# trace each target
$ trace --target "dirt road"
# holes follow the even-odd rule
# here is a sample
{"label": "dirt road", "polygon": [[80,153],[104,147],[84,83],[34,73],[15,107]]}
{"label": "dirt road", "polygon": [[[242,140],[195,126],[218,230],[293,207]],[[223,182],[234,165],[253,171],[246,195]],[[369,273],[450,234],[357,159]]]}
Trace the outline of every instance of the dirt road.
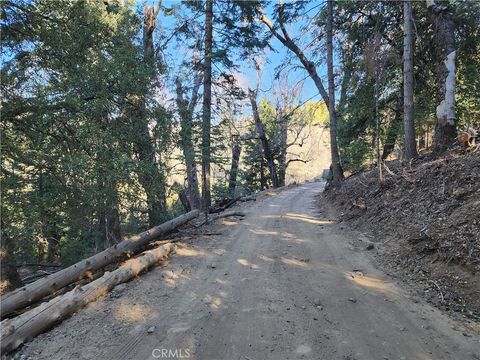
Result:
{"label": "dirt road", "polygon": [[331,217],[319,215],[313,198],[323,187],[319,182],[288,189],[243,207],[247,215],[243,221],[231,219],[210,227],[206,235],[193,238],[191,244],[182,244],[166,266],[158,268],[119,288],[110,296],[89,306],[48,333],[41,335],[18,354],[33,359],[148,359],[183,358],[213,360],[262,359],[480,359],[480,338],[478,334],[449,318],[410,294],[373,266],[367,251],[352,246],[355,234],[343,229]]}

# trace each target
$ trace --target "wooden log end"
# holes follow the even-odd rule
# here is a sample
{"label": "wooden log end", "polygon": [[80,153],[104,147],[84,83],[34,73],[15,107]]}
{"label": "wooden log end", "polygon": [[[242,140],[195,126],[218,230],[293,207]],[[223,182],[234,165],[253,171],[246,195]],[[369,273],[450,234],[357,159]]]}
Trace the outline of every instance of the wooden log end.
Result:
{"label": "wooden log end", "polygon": [[470,135],[466,132],[460,132],[458,136],[457,137],[458,142],[461,144],[468,144],[470,137]]}

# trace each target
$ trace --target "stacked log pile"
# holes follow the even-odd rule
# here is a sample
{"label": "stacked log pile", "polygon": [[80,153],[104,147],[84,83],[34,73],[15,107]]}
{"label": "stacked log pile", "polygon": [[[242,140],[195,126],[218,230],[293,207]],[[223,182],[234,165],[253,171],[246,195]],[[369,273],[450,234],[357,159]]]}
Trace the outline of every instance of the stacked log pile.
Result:
{"label": "stacked log pile", "polygon": [[91,257],[74,264],[69,267],[45,277],[5,295],[2,299],[0,306],[2,319],[16,310],[21,309],[70,284],[80,280],[86,277],[92,277],[93,272],[123,257],[129,257],[144,246],[193,219],[199,216],[199,210],[197,209],[157,226],[142,233],[125,240]]}
{"label": "stacked log pile", "polygon": [[158,248],[145,252],[139,257],[128,260],[116,270],[112,272],[106,272],[103,276],[96,280],[81,287],[77,287],[73,290],[55,298],[14,318],[2,321],[1,334],[1,352],[4,353],[10,352],[37,335],[47,330],[70,315],[89,303],[106,294],[119,284],[128,281],[140,273],[166,257],[167,257],[174,247],[170,242]]}
{"label": "stacked log pile", "polygon": [[129,259],[112,272],[106,272],[100,277],[93,281],[93,271],[101,269],[110,264],[132,256],[140,251],[148,244],[165,235],[198,216],[199,210],[194,210],[123,241],[91,257],[9,293],[2,297],[1,304],[1,313],[2,319],[16,311],[23,309],[66,287],[83,279],[88,279],[92,281],[82,286],[77,286],[72,290],[55,297],[12,318],[3,320],[1,324],[1,350],[3,354],[16,349],[25,342],[61,321],[82,307],[107,293],[115,286],[132,278],[169,255],[174,248],[173,244],[167,243],[153,250],[144,252],[138,257]]}
{"label": "stacked log pile", "polygon": [[480,145],[480,128],[474,128],[470,127],[470,128],[465,129],[458,132],[457,140],[460,145],[461,146],[465,149],[470,150],[476,150]]}

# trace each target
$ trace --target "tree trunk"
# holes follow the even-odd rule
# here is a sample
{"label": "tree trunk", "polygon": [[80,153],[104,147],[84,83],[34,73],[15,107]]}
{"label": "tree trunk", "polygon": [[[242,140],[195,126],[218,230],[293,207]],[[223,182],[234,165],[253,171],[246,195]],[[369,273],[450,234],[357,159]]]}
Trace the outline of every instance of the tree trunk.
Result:
{"label": "tree trunk", "polygon": [[428,123],[427,123],[425,135],[426,145],[426,149],[428,150],[430,145],[429,141],[430,135],[430,127]]}
{"label": "tree trunk", "polygon": [[106,193],[104,187],[100,195],[100,201],[97,207],[97,213],[99,238],[95,245],[96,249],[105,249],[119,242],[121,238],[120,218],[118,208],[118,198],[112,202],[112,199],[106,199]]}
{"label": "tree trunk", "polygon": [[55,221],[55,215],[48,201],[48,197],[52,194],[48,194],[48,179],[44,178],[49,176],[42,171],[44,170],[40,170],[38,180],[38,195],[40,199],[40,215],[42,230],[42,236],[47,242],[48,246],[46,259],[40,259],[44,261],[51,263],[58,259],[59,251],[59,245],[58,240],[60,237]]}
{"label": "tree trunk", "polygon": [[380,153],[380,141],[381,133],[379,109],[378,100],[379,96],[378,85],[379,81],[378,70],[376,70],[375,73],[374,95],[375,101],[375,120],[376,124],[375,139],[375,149],[377,166],[379,178],[379,183],[382,185],[384,182],[382,160]]}
{"label": "tree trunk", "polygon": [[2,288],[1,289],[2,293],[4,293],[15,290],[17,288],[23,285],[23,284],[11,255],[7,253],[4,249],[1,249],[0,263],[1,273]]}
{"label": "tree trunk", "polygon": [[343,68],[343,74],[341,86],[340,91],[340,98],[338,106],[338,112],[342,113],[345,111],[345,107],[347,102],[347,92],[350,85],[353,69],[353,61],[354,51],[352,50],[352,46],[349,42],[345,42],[343,46],[342,60]]}
{"label": "tree trunk", "polygon": [[97,215],[99,223],[98,228],[101,235],[101,243],[96,243],[97,249],[105,249],[119,242],[121,239],[120,216],[119,211],[119,197],[117,187],[117,182],[111,172],[116,171],[111,166],[112,150],[110,144],[104,144],[107,150],[99,153],[97,157],[97,184],[98,194]]}
{"label": "tree trunk", "polygon": [[398,136],[400,132],[402,120],[402,112],[400,107],[403,102],[399,101],[399,105],[395,111],[395,115],[390,124],[387,131],[386,138],[383,148],[382,156],[382,160],[384,160],[393,152]]}
{"label": "tree trunk", "polygon": [[182,189],[179,194],[179,199],[185,211],[187,212],[192,210],[191,205],[190,199],[189,198],[188,189]]}
{"label": "tree trunk", "polygon": [[204,62],[203,103],[202,126],[202,194],[204,211],[207,217],[209,207],[211,206],[211,191],[210,193],[211,181],[210,165],[211,157],[211,141],[210,137],[211,127],[211,96],[212,74],[212,61],[213,39],[213,0],[206,0],[205,19],[205,57]]}
{"label": "tree trunk", "polygon": [[260,161],[260,191],[261,191],[265,190],[267,186],[266,185],[266,181],[264,173],[264,163],[263,156]]}
{"label": "tree trunk", "polygon": [[285,186],[286,181],[287,159],[286,160],[287,154],[287,148],[288,126],[288,117],[282,116],[281,120],[280,139],[280,154],[278,158],[278,164],[279,162],[278,171],[278,176],[279,186]]}
{"label": "tree trunk", "polygon": [[[97,205],[97,222],[98,220],[97,228],[98,236],[96,237],[95,246],[95,252],[97,252],[105,248],[104,245],[105,247],[106,240],[105,242],[106,236],[105,232],[106,226],[106,218],[104,208],[104,203],[102,198]],[[97,182],[97,186],[100,188]],[[100,190],[99,193],[101,193]]]}
{"label": "tree trunk", "polygon": [[265,133],[264,126],[259,116],[256,100],[256,95],[253,90],[249,89],[249,96],[251,104],[252,110],[253,115],[259,137],[261,141],[266,162],[269,169],[272,186],[276,189],[279,185],[276,167],[270,145]]}
{"label": "tree trunk", "polygon": [[144,146],[138,146],[137,149],[139,156],[139,168],[137,171],[140,183],[145,192],[147,201],[149,222],[150,227],[155,226],[165,221],[168,217],[166,206],[165,183],[165,178],[161,172],[155,160],[155,151],[152,144]]}
{"label": "tree trunk", "polygon": [[201,199],[200,195],[199,188],[197,173],[196,162],[189,162],[186,164],[187,178],[188,194],[187,199],[189,203],[190,210],[195,209],[201,209]]}
{"label": "tree trunk", "polygon": [[[139,160],[138,173],[139,180],[146,194],[150,227],[156,226],[167,219],[165,178],[157,163],[156,156],[156,151],[154,145],[154,140],[150,134],[146,100],[149,90],[147,86],[135,126],[135,130],[136,138],[135,145]],[[144,62],[152,77],[155,78],[155,61],[153,41],[153,33],[156,26],[156,22],[160,7],[160,3],[157,9],[153,6],[146,5],[144,14],[143,35]]]}
{"label": "tree trunk", "polygon": [[241,146],[238,142],[234,141],[234,143],[232,146],[232,159],[231,166],[229,174],[229,195],[232,199],[233,198],[235,197],[235,193],[236,187],[237,177],[239,166],[239,162],[241,151]]}
{"label": "tree trunk", "polygon": [[183,95],[184,91],[179,78],[177,78],[176,83],[177,99],[176,97],[177,106],[179,110],[181,130],[180,131],[181,144],[183,151],[185,162],[187,177],[188,194],[187,197],[190,209],[201,209],[201,203],[197,172],[197,167],[195,157],[195,151],[193,143],[192,126],[193,128],[193,115],[195,106],[197,102],[198,92],[202,79],[202,77],[198,73],[195,79],[191,97],[189,102],[185,100]]}
{"label": "tree trunk", "polygon": [[50,328],[55,324],[61,321],[87,304],[106,294],[117,285],[129,280],[158,262],[168,256],[175,246],[170,242],[158,248],[147,252],[138,257],[127,261],[116,270],[112,272],[107,272],[100,278],[88,284],[57,297],[12,319],[9,319],[2,322],[1,336],[1,350],[3,354],[14,350],[27,341]]}
{"label": "tree trunk", "polygon": [[422,126],[421,131],[418,141],[418,148],[421,149],[425,149],[426,147],[426,136],[425,138],[426,132]]}
{"label": "tree trunk", "polygon": [[343,171],[340,162],[337,141],[337,133],[335,111],[335,92],[333,66],[333,0],[327,0],[327,7],[328,12],[327,19],[327,59],[328,81],[328,87],[329,91],[328,100],[328,106],[330,122],[330,134],[332,166],[332,180],[333,184],[339,184],[343,178]]}
{"label": "tree trunk", "polygon": [[104,248],[110,247],[120,242],[121,240],[121,236],[120,219],[119,212],[117,207],[113,207],[109,209],[108,208],[107,212],[105,224],[106,228],[105,235],[105,243]]}
{"label": "tree trunk", "polygon": [[2,318],[16,310],[23,308],[62,288],[67,285],[89,276],[95,271],[122,257],[132,254],[143,246],[193,219],[197,217],[199,213],[197,209],[190,212],[123,241],[118,244],[103,251],[87,259],[83,260],[64,269],[5,295],[0,303]]}
{"label": "tree trunk", "polygon": [[411,0],[407,0],[403,2],[404,8],[404,51],[403,67],[404,83],[404,124],[405,146],[405,156],[407,161],[418,156],[416,148],[414,117],[414,86],[413,82],[414,78],[413,69],[414,37],[413,30],[413,22],[412,5]]}
{"label": "tree trunk", "polygon": [[456,56],[455,41],[455,26],[453,16],[450,11],[448,1],[432,0],[427,0],[427,9],[430,20],[433,25],[434,36],[434,40],[436,51],[435,55],[437,64],[436,72],[437,82],[437,98],[436,117],[434,141],[434,151],[437,155],[443,153],[447,148],[453,144],[456,134],[456,127],[457,121],[455,113],[455,60]]}
{"label": "tree trunk", "polygon": [[[11,291],[23,285],[20,276],[19,276],[14,258],[12,255],[12,251],[13,239],[8,236],[2,231],[2,241],[0,249],[0,276],[2,284],[2,288],[0,290],[5,293],[6,292]],[[2,218],[1,224],[1,228],[5,230],[4,224]],[[0,303],[0,305],[3,301],[3,295]]]}
{"label": "tree trunk", "polygon": [[161,3],[160,1],[156,9],[154,3],[151,7],[146,3],[144,10],[143,36],[143,40],[144,60],[147,62],[154,62],[154,54],[153,33],[156,26],[156,23],[159,11],[161,7]]}

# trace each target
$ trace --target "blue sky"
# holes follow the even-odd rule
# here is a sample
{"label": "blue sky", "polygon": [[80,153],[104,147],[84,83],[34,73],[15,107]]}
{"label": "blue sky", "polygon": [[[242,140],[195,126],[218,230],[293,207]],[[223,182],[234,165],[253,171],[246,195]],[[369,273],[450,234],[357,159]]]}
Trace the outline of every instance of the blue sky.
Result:
{"label": "blue sky", "polygon": [[[272,37],[270,44],[276,51],[265,51],[263,62],[263,69],[259,96],[263,96],[270,97],[269,89],[271,89],[274,78],[275,68],[284,63],[289,55],[289,50],[274,37]],[[317,90],[312,80],[308,77],[306,71],[300,68],[298,59],[293,59],[292,65],[298,65],[297,69],[287,69],[290,81],[293,85],[300,81],[305,82],[298,101],[304,101],[311,98],[314,100],[321,100]],[[187,50],[180,44],[172,39],[167,50],[168,62],[171,69],[175,70],[177,66],[184,58],[188,56]],[[243,63],[240,67],[240,71],[236,75],[243,80],[241,85],[255,87],[257,75],[256,70],[249,64]],[[157,29],[167,38],[178,24],[173,16],[166,16],[161,12],[158,19]],[[162,8],[170,8],[173,6],[182,6],[180,0],[164,0],[162,3]],[[303,23],[298,23],[293,26],[287,27],[294,37],[298,32]],[[143,13],[144,0],[135,0],[138,10]],[[321,76],[325,78],[326,72],[326,67],[322,66],[316,69]],[[8,60],[10,54],[2,52],[2,62]],[[152,5],[154,0],[147,0],[148,4]],[[267,15],[270,9],[266,9]],[[155,1],[156,6],[159,1]],[[313,17],[314,12],[310,13]]]}
{"label": "blue sky", "polygon": [[[258,95],[269,97],[269,93],[267,90],[271,89],[274,78],[275,68],[285,62],[289,54],[289,50],[274,37],[272,36],[270,44],[276,51],[267,51],[264,55],[263,64],[262,78],[260,90],[265,90]],[[296,58],[292,61],[292,65],[298,65],[297,69],[290,68],[286,70],[288,73],[289,79],[292,84],[302,81],[305,82],[300,95],[300,101],[304,101],[311,98],[314,100],[321,100],[320,96],[316,87],[306,72],[299,66],[299,62]],[[241,64],[239,74],[235,74],[242,80],[241,85],[255,87],[257,75],[256,70],[248,63]],[[172,31],[176,24],[174,17],[161,15],[158,20],[158,29],[165,34]],[[170,56],[177,61],[181,61],[187,54],[181,49],[182,45],[172,40],[168,50]],[[181,1],[167,0],[162,2],[162,7],[169,8],[175,5],[181,5]],[[302,24],[298,23],[293,26],[289,26],[289,30],[293,36],[297,34]],[[326,73],[326,66],[316,68],[320,75],[325,77]],[[143,5],[145,1],[140,1],[138,5]],[[153,0],[148,0],[148,3],[152,4]],[[270,9],[265,9],[268,15]],[[315,12],[310,13],[313,16]]]}

